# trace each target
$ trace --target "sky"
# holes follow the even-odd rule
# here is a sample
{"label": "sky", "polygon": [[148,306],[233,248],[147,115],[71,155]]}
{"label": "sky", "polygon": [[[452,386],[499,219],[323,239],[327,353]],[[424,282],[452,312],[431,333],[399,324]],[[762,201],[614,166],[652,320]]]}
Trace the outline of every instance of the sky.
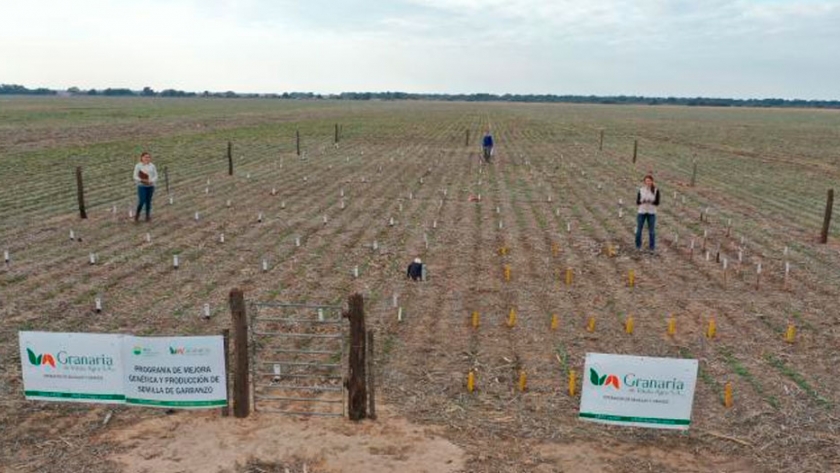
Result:
{"label": "sky", "polygon": [[392,91],[442,93],[496,93],[761,98],[840,99],[840,0],[299,0],[59,0],[0,0],[0,83],[63,89],[74,86],[84,89],[112,87],[251,92],[309,91],[326,94],[347,91]]}

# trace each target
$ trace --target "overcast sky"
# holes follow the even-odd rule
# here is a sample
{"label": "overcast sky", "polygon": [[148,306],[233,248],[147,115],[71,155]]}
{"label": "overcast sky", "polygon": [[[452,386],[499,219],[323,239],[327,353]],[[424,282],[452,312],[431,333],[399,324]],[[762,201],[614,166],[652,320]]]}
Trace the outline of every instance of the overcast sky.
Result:
{"label": "overcast sky", "polygon": [[765,98],[840,99],[840,0],[397,0],[227,0],[57,0],[0,0],[0,82],[55,88],[98,88],[113,87],[252,92],[312,91],[317,92],[366,91],[532,93]]}

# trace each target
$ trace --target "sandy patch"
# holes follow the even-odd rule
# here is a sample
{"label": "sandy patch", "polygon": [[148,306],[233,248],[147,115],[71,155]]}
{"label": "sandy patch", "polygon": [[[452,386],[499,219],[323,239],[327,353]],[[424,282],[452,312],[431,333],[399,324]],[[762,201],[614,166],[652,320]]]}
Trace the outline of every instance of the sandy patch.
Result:
{"label": "sandy patch", "polygon": [[413,425],[404,419],[386,414],[376,421],[356,423],[343,419],[305,419],[269,414],[256,414],[247,419],[222,418],[216,413],[179,412],[173,415],[146,420],[127,429],[110,433],[109,438],[129,449],[111,458],[122,466],[123,471],[131,473],[154,472],[219,472],[236,470],[252,460],[269,463],[290,461],[309,463],[310,471],[370,472],[453,472],[463,470],[466,456],[462,449],[442,438],[436,429]]}
{"label": "sandy patch", "polygon": [[647,471],[692,473],[711,472],[750,472],[756,470],[748,462],[725,457],[701,451],[690,451],[683,446],[671,448],[612,441],[598,442],[579,441],[566,444],[543,444],[537,448],[542,460],[550,462],[553,467],[547,467],[545,463],[541,466],[544,471],[585,471],[593,473],[606,472],[604,473]]}

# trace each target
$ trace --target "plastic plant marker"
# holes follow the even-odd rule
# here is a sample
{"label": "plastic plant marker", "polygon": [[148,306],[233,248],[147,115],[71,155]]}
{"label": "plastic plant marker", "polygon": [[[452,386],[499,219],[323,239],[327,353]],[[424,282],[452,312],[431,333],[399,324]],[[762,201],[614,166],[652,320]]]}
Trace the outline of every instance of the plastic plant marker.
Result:
{"label": "plastic plant marker", "polygon": [[732,388],[731,382],[726,382],[724,388],[724,405],[726,408],[730,408],[734,406]]}

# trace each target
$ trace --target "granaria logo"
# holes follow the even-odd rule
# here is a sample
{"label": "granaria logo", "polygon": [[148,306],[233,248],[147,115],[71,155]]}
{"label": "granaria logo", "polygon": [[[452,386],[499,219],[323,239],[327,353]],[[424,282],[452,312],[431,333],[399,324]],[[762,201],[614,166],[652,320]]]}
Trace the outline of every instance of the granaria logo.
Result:
{"label": "granaria logo", "polygon": [[170,355],[206,355],[210,353],[210,348],[181,347],[177,347],[169,346],[169,351]]}
{"label": "granaria logo", "polygon": [[590,368],[590,381],[595,386],[612,386],[617,390],[621,389],[622,383],[630,392],[650,393],[659,392],[657,393],[669,392],[677,394],[681,394],[685,387],[685,383],[679,379],[675,378],[669,379],[643,378],[633,373],[624,374],[620,380],[618,376],[611,374],[600,375],[595,369]]}
{"label": "granaria logo", "polygon": [[45,353],[37,355],[32,349],[27,347],[27,353],[30,364],[36,366],[41,366],[48,365],[54,368],[58,366],[99,366],[112,367],[115,360],[111,357],[103,354],[99,355],[83,355],[79,356],[70,354],[64,350],[57,352],[55,356],[49,353]]}
{"label": "granaria logo", "polygon": [[54,368],[56,367],[56,363],[55,359],[52,355],[48,353],[36,355],[30,348],[27,348],[27,352],[28,358],[31,364],[35,366],[49,365]]}
{"label": "granaria logo", "polygon": [[601,376],[596,370],[590,368],[590,379],[591,383],[595,386],[607,386],[612,385],[616,390],[620,389],[620,385],[619,378],[614,375],[609,375],[605,374]]}

